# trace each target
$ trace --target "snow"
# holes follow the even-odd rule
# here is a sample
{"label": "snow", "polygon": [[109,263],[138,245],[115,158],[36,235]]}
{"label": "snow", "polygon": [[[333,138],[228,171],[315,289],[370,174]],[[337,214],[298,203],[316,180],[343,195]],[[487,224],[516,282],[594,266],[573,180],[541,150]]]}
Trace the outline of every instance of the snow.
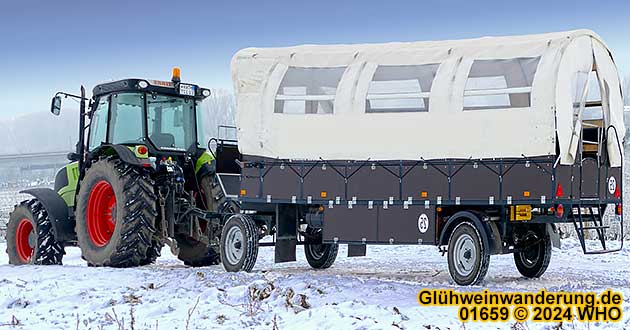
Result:
{"label": "snow", "polygon": [[[543,288],[553,291],[603,291],[608,288],[622,292],[624,299],[624,318],[621,323],[586,324],[582,323],[564,324],[561,329],[630,328],[630,248],[617,253],[597,256],[583,255],[577,241],[568,238],[561,249],[555,249],[549,269],[540,279],[530,280],[521,277],[516,270],[511,255],[492,256],[489,274],[481,287],[458,287],[449,278],[445,258],[432,246],[369,246],[367,257],[351,258],[345,257],[346,249],[342,246],[336,263],[329,270],[314,270],[309,267],[299,246],[297,262],[273,264],[273,248],[261,248],[258,261],[252,273],[227,273],[219,266],[196,268],[186,267],[165,248],[156,264],[130,269],[99,268],[88,267],[82,259],[78,248],[67,248],[63,266],[9,266],[6,254],[0,254],[0,326],[20,322],[16,329],[132,329],[161,329],[399,329],[521,329],[514,321],[506,323],[462,323],[457,320],[456,309],[448,307],[420,307],[416,301],[417,292],[424,288],[450,288],[458,290],[537,291]],[[547,329],[557,325],[527,322],[522,329]],[[0,243],[0,251],[5,251],[6,243]]]}

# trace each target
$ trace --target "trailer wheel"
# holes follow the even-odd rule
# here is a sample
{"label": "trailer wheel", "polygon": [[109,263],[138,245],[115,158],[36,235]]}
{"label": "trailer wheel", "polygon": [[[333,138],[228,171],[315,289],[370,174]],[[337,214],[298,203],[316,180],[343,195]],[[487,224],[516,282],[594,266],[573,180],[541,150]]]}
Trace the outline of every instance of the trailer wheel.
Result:
{"label": "trailer wheel", "polygon": [[63,245],[55,240],[52,230],[52,224],[47,212],[41,203],[36,199],[21,202],[10,215],[6,233],[7,247],[6,251],[9,257],[9,263],[15,265],[33,264],[36,265],[53,265],[62,264],[62,259],[64,252]]}
{"label": "trailer wheel", "polygon": [[221,251],[220,255],[221,261],[226,271],[231,272],[244,271],[248,272],[252,270],[256,262],[258,253],[259,241],[258,227],[253,220],[249,216],[242,214],[237,214],[230,217],[224,226],[222,231],[220,245]]}
{"label": "trailer wheel", "polygon": [[484,244],[480,233],[471,221],[465,221],[458,224],[453,231],[449,239],[448,246],[448,262],[449,272],[453,280],[460,285],[474,285],[480,283],[484,278],[488,269],[490,256],[487,248]]}
{"label": "trailer wheel", "polygon": [[547,236],[546,236],[535,244],[529,247],[523,251],[514,253],[515,264],[521,275],[530,278],[537,278],[543,275],[547,268],[550,262],[552,251],[551,239]]}
{"label": "trailer wheel", "polygon": [[76,230],[78,242],[82,252],[82,257],[92,266],[132,267],[146,264],[154,261],[157,256],[159,244],[154,240],[155,228],[157,199],[153,189],[154,182],[140,169],[113,158],[96,161],[87,171],[77,196],[76,220]]}
{"label": "trailer wheel", "polygon": [[321,243],[322,235],[321,229],[317,231],[312,231],[305,241],[304,250],[307,261],[312,268],[319,269],[325,269],[331,267],[336,259],[338,252],[338,244],[327,244]]}

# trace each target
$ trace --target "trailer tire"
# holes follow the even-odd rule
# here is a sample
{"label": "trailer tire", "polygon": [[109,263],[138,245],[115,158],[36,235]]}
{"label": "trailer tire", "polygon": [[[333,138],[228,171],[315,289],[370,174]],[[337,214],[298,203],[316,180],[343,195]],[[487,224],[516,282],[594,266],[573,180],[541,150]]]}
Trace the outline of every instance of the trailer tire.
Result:
{"label": "trailer tire", "polygon": [[156,260],[161,243],[155,240],[155,224],[157,216],[157,198],[154,192],[154,183],[143,170],[111,157],[93,163],[86,173],[77,196],[76,221],[76,232],[83,259],[93,266],[132,267],[148,264]]}
{"label": "trailer tire", "polygon": [[520,252],[515,252],[514,255],[515,264],[520,274],[528,278],[538,278],[543,275],[547,269],[551,259],[552,249],[551,240],[547,234],[545,237],[535,244]]}
{"label": "trailer tire", "polygon": [[459,285],[475,285],[480,283],[484,278],[488,271],[490,256],[488,247],[484,245],[484,240],[482,237],[482,232],[470,221],[466,220],[456,225],[449,238],[448,245],[448,267],[451,278]]}
{"label": "trailer tire", "polygon": [[305,241],[304,250],[307,261],[312,268],[319,269],[326,269],[332,266],[336,259],[338,252],[339,244],[328,244],[322,243],[322,234],[321,229],[316,232],[311,233]]}
{"label": "trailer tire", "polygon": [[63,245],[55,240],[51,220],[46,210],[40,201],[36,199],[31,199],[16,205],[14,211],[10,214],[6,233],[7,247],[6,251],[9,257],[9,263],[15,265],[23,265],[27,264],[40,265],[61,265],[64,252]]}
{"label": "trailer tire", "polygon": [[248,272],[252,270],[256,262],[259,245],[259,232],[258,227],[251,217],[243,214],[235,214],[229,218],[223,227],[220,242],[220,255],[221,261],[226,271],[231,272],[243,271]]}

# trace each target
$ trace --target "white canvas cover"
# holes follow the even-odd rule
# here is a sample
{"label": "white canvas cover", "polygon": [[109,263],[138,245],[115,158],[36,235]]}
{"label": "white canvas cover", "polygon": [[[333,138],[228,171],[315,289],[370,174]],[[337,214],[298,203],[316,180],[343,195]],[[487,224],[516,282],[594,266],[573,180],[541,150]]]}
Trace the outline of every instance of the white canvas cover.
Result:
{"label": "white canvas cover", "polygon": [[[605,126],[614,125],[621,140],[625,134],[622,99],[618,73],[608,49],[596,34],[588,30],[522,36],[490,37],[466,40],[344,45],[308,45],[280,48],[247,48],[236,53],[232,61],[232,72],[237,102],[238,147],[243,154],[286,159],[316,159],[397,160],[457,158],[487,158],[555,155],[557,138],[562,164],[571,164],[576,160],[575,134],[579,137],[581,120],[573,120],[582,113],[574,109],[588,87],[583,78],[595,68],[600,87]],[[609,138],[608,149],[612,166],[620,166],[622,158],[612,134]]]}

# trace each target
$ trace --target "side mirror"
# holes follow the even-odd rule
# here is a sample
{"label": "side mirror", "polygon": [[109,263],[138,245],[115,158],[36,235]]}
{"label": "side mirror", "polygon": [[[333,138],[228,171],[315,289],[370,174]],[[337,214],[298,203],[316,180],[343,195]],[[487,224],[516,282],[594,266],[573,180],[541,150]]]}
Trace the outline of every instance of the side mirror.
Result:
{"label": "side mirror", "polygon": [[208,146],[208,150],[216,159],[216,151],[218,146],[218,142],[216,138],[211,138],[208,142],[207,148]]}
{"label": "side mirror", "polygon": [[61,109],[61,105],[62,101],[61,100],[61,96],[54,96],[51,103],[51,113],[57,116],[60,114]]}

